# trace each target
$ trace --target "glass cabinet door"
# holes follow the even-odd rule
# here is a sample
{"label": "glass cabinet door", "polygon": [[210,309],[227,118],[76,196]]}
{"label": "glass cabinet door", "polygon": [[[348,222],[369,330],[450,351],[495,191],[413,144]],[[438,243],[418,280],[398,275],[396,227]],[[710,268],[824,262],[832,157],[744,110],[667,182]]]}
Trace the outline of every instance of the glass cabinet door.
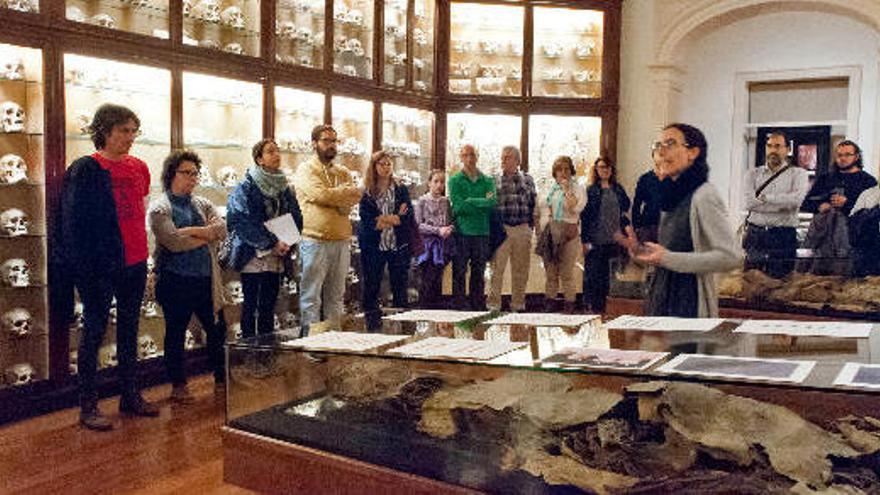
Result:
{"label": "glass cabinet door", "polygon": [[601,117],[588,117],[541,115],[532,115],[529,120],[529,172],[535,181],[540,197],[548,192],[553,183],[552,170],[553,161],[560,155],[570,156],[574,164],[578,183],[586,187],[593,161],[600,155]]}
{"label": "glass cabinet door", "polygon": [[333,66],[334,72],[350,76],[371,79],[372,75],[373,34],[374,24],[373,20],[374,4],[372,0],[334,0],[334,59]]}
{"label": "glass cabinet door", "polygon": [[[93,154],[95,150],[88,129],[96,109],[104,103],[114,103],[128,106],[141,120],[140,135],[134,142],[130,154],[146,162],[150,172],[150,201],[161,193],[161,173],[163,162],[170,150],[171,104],[171,75],[169,70],[71,54],[64,55],[65,82],[65,104],[66,162],[68,166],[79,157]],[[140,325],[139,360],[151,359],[161,355],[164,338],[164,321],[155,298],[155,274],[149,266],[148,280],[142,307]],[[117,365],[115,331],[111,328],[106,332],[104,341],[99,351],[98,364],[100,369]],[[82,305],[78,302],[76,306],[76,316],[70,330],[70,350],[71,372],[76,372],[76,354],[82,326]],[[109,319],[111,327],[116,326],[115,300]],[[148,230],[149,249],[153,252],[155,242]]]}
{"label": "glass cabinet door", "polygon": [[276,2],[276,60],[286,64],[317,68],[323,67],[323,56],[325,16],[325,4],[323,0],[288,0]]}
{"label": "glass cabinet door", "polygon": [[43,120],[43,71],[42,52],[36,49],[0,44],[0,60],[2,67],[0,74],[0,326],[0,368],[3,372],[0,387],[23,387],[48,378],[49,369],[46,278],[46,234]]}
{"label": "glass cabinet door", "polygon": [[252,56],[260,56],[260,0],[183,0],[183,44]]}
{"label": "glass cabinet door", "polygon": [[478,167],[483,174],[492,175],[500,172],[501,150],[504,146],[511,145],[519,148],[521,137],[521,124],[522,120],[520,116],[496,115],[465,113],[449,113],[447,119],[447,142],[446,163],[447,177],[451,177],[455,173],[461,170],[459,155],[462,145],[469,144],[474,145],[478,153]]}
{"label": "glass cabinet door", "polygon": [[601,97],[603,32],[604,13],[598,11],[558,8],[536,7],[535,11],[533,91],[534,96],[597,98]]}
{"label": "glass cabinet door", "polygon": [[395,159],[394,175],[406,185],[411,187],[411,197],[415,198],[427,191],[423,185],[427,183],[432,161],[434,118],[434,114],[429,111],[390,104],[383,104],[382,109],[382,149]]}
{"label": "glass cabinet door", "polygon": [[169,39],[169,15],[168,0],[67,0],[65,14],[66,19],[77,22],[86,23],[112,29],[117,29],[134,33],[165,39]]}
{"label": "glass cabinet door", "polygon": [[407,57],[406,52],[407,38],[407,0],[392,0],[385,2],[384,13],[384,54],[385,58],[384,67],[384,83],[401,87],[405,86]]}
{"label": "glass cabinet door", "polygon": [[451,6],[451,39],[449,61],[449,92],[456,93],[490,95],[517,96],[521,94],[524,9],[520,7],[470,4],[453,2]]}
{"label": "glass cabinet door", "polygon": [[435,4],[434,0],[415,0],[414,8],[413,47],[413,72],[414,76],[413,87],[416,91],[433,92],[434,60],[434,30]]}
{"label": "glass cabinet door", "polygon": [[323,123],[325,96],[321,93],[306,91],[279,86],[275,88],[275,138],[282,154],[282,169],[288,174],[293,174],[299,164],[310,159],[314,154],[311,138],[311,131],[317,125]]}
{"label": "glass cabinet door", "polygon": [[361,177],[369,161],[372,147],[373,111],[373,103],[369,101],[343,97],[333,97],[332,104],[333,125],[337,133],[337,162],[349,168],[357,178]]}

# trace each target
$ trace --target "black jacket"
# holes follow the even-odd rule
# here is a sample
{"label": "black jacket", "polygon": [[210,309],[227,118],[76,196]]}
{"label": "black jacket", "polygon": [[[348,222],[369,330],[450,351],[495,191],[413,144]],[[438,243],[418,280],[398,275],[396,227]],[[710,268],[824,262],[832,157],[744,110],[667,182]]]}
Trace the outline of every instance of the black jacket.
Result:
{"label": "black jacket", "polygon": [[[581,226],[581,239],[582,243],[591,243],[590,233],[599,221],[600,217],[601,195],[601,186],[596,183],[587,187],[587,203],[580,216]],[[611,186],[613,191],[617,194],[620,213],[620,226],[622,229],[630,224],[627,214],[630,208],[630,200],[623,187],[616,183]]]}
{"label": "black jacket", "polygon": [[89,155],[75,160],[65,172],[57,215],[53,228],[55,233],[51,259],[77,281],[104,275],[112,275],[122,270],[125,266],[124,249],[111,182],[110,172],[102,168],[98,162]]}
{"label": "black jacket", "polygon": [[652,171],[648,171],[639,178],[636,186],[632,209],[632,223],[634,227],[659,226],[661,209],[660,190],[660,181],[656,174]]}
{"label": "black jacket", "polygon": [[[360,220],[357,231],[359,246],[362,251],[378,252],[380,241],[380,231],[375,229],[377,217],[382,214],[375,199],[365,191],[359,205]],[[413,217],[414,213],[408,190],[405,186],[395,184],[394,189],[395,204],[393,209],[396,215],[402,204],[407,204],[407,213],[400,216],[401,221],[399,225],[394,228],[396,240],[397,250],[403,249],[410,250],[410,241]]]}
{"label": "black jacket", "polygon": [[831,196],[835,189],[842,189],[847,200],[841,210],[844,215],[849,215],[859,195],[865,190],[877,185],[877,181],[869,174],[860,169],[858,172],[848,174],[835,172],[819,175],[805,198],[800,210],[804,212],[817,213],[821,203],[830,201]]}

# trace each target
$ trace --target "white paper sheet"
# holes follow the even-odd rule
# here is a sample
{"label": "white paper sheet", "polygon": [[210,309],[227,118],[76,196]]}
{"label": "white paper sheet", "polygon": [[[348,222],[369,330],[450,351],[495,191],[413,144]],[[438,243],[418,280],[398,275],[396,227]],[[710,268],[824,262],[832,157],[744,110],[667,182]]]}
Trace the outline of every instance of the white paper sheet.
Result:
{"label": "white paper sheet", "polygon": [[454,339],[439,337],[432,337],[391,349],[387,352],[410,357],[425,358],[447,358],[484,361],[490,360],[499,356],[528,345],[526,342],[516,342],[482,341],[466,339]]}
{"label": "white paper sheet", "polygon": [[297,227],[291,214],[290,213],[268,220],[264,224],[268,230],[274,234],[278,239],[290,246],[299,243],[301,239],[301,235]]}
{"label": "white paper sheet", "polygon": [[309,350],[328,350],[362,352],[373,350],[385,345],[397,343],[410,337],[407,336],[334,331],[330,331],[302,338],[287,340],[280,344],[284,346]]}
{"label": "white paper sheet", "polygon": [[659,317],[624,315],[603,324],[608,331],[613,329],[628,330],[661,331],[687,331],[702,332],[711,331],[726,321],[725,319],[717,318],[693,318]]}
{"label": "white paper sheet", "polygon": [[781,382],[802,383],[809,374],[815,365],[816,361],[808,361],[720,356],[714,356],[699,354],[681,354],[654,370],[661,373],[698,376]]}
{"label": "white paper sheet", "polygon": [[575,368],[605,368],[616,369],[645,370],[670,354],[666,352],[654,352],[630,350],[604,349],[581,347],[570,347],[562,350],[544,359],[542,363],[552,367]]}
{"label": "white paper sheet", "polygon": [[422,321],[436,323],[457,323],[481,317],[487,315],[488,311],[462,311],[440,310],[412,310],[383,317],[385,320],[394,321],[401,321],[420,322]]}
{"label": "white paper sheet", "polygon": [[600,315],[573,314],[524,313],[523,313],[511,313],[489,320],[483,323],[494,325],[510,325],[517,324],[546,327],[547,326],[578,327],[600,318]]}
{"label": "white paper sheet", "polygon": [[795,336],[821,336],[841,338],[868,338],[874,325],[869,323],[858,323],[818,321],[758,320],[747,320],[733,331],[740,333],[763,334],[773,334]]}
{"label": "white paper sheet", "polygon": [[880,389],[880,364],[846,363],[845,364],[834,381],[834,385],[848,386],[871,389]]}

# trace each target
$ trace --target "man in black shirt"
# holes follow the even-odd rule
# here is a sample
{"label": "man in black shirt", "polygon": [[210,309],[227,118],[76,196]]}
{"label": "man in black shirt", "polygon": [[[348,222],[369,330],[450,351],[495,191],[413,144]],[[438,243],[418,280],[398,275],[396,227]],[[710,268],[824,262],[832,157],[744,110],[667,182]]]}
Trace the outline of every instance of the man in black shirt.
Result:
{"label": "man in black shirt", "polygon": [[660,180],[658,176],[660,159],[659,150],[655,150],[651,153],[654,164],[653,169],[645,173],[639,178],[636,186],[632,209],[632,222],[638,239],[642,242],[658,242],[658,229],[660,218]]}

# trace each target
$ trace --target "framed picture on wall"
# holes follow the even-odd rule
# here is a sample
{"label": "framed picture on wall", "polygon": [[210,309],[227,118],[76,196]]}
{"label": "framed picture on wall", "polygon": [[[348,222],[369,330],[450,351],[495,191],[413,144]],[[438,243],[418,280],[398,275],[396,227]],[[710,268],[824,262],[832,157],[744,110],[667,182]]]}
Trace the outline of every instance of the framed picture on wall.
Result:
{"label": "framed picture on wall", "polygon": [[831,126],[792,126],[788,127],[759,127],[757,132],[756,155],[755,167],[765,165],[765,148],[767,136],[774,132],[782,132],[788,137],[791,154],[790,159],[793,164],[818,174],[828,173],[831,162]]}

